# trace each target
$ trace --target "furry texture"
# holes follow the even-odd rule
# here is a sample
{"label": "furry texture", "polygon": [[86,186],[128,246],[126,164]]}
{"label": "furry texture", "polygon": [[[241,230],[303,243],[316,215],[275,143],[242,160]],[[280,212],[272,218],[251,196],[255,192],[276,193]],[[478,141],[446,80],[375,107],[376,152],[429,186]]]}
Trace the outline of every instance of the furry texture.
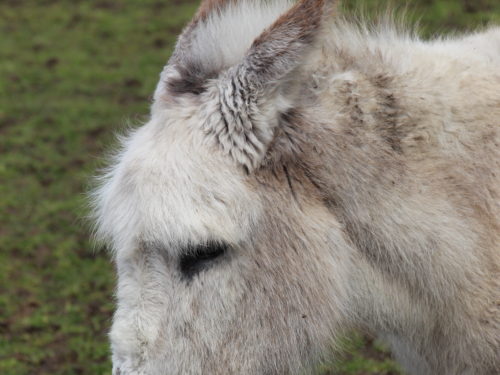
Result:
{"label": "furry texture", "polygon": [[[374,28],[328,16],[334,7],[330,1],[303,0],[293,7],[286,1],[208,1],[184,32],[156,90],[151,121],[128,136],[94,196],[98,235],[112,247],[118,272],[118,305],[111,334],[115,375],[212,374],[298,374],[308,370],[330,347],[330,343],[353,327],[367,329],[387,339],[401,365],[412,375],[491,375],[500,373],[500,28],[460,38],[424,42],[387,24]],[[187,283],[181,262],[193,248],[202,249],[211,243],[224,243],[224,254],[201,256],[196,265],[196,252],[189,255],[190,265],[198,270]]]}

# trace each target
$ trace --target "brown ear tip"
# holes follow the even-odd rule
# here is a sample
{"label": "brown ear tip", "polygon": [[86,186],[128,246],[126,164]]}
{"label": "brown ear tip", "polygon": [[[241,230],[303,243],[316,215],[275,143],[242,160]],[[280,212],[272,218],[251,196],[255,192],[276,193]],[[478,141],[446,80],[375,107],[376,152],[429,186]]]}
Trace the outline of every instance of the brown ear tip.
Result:
{"label": "brown ear tip", "polygon": [[296,6],[305,10],[308,14],[314,13],[314,14],[323,18],[331,16],[337,11],[339,2],[338,0],[303,0],[298,2]]}
{"label": "brown ear tip", "polygon": [[202,0],[202,1],[194,18],[196,20],[205,20],[211,13],[215,12],[219,12],[225,7],[231,4],[231,3],[235,3],[235,0]]}
{"label": "brown ear tip", "polygon": [[324,10],[324,14],[328,16],[334,14],[338,9],[339,5],[339,1],[337,0],[322,0],[322,6]]}

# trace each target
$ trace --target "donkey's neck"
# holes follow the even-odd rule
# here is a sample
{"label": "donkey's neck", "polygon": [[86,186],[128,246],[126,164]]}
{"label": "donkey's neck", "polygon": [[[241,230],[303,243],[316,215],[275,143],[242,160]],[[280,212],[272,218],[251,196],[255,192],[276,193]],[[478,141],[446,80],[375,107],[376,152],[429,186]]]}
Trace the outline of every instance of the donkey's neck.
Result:
{"label": "donkey's neck", "polygon": [[[467,265],[465,260],[453,270],[436,261],[437,257],[452,259],[463,247],[472,249],[483,219],[488,216],[487,209],[465,200],[455,202],[450,196],[462,196],[466,188],[461,179],[475,177],[463,175],[463,169],[454,173],[451,168],[448,176],[456,182],[448,187],[437,188],[439,181],[430,181],[430,176],[440,176],[439,165],[450,165],[449,151],[467,161],[470,150],[457,141],[457,135],[468,114],[446,102],[450,92],[457,92],[457,77],[468,77],[468,62],[458,63],[452,55],[443,54],[441,64],[448,64],[457,73],[444,79],[430,61],[427,68],[408,65],[407,59],[425,61],[428,54],[424,47],[416,44],[417,51],[402,58],[399,67],[394,62],[394,54],[384,55],[384,48],[374,48],[369,41],[365,43],[369,56],[365,56],[363,65],[355,62],[355,51],[325,48],[312,58],[302,106],[301,147],[300,163],[313,183],[321,192],[322,198],[331,211],[343,225],[345,235],[363,258],[390,278],[425,299],[439,303],[453,297],[462,286],[464,279],[458,276]],[[495,121],[492,115],[476,112],[475,122],[478,132],[487,132],[487,124]],[[476,230],[466,223],[465,211],[479,218]],[[468,98],[467,103],[471,108],[489,105],[473,98]],[[487,207],[492,204],[479,194],[476,201]],[[476,84],[473,78],[467,78],[471,88]],[[494,145],[492,141],[483,146],[492,150]],[[477,262],[472,253],[468,261]],[[448,288],[436,288],[445,282]],[[467,190],[465,194],[477,194]],[[464,228],[458,234],[456,228]],[[342,61],[350,63],[343,67]]]}

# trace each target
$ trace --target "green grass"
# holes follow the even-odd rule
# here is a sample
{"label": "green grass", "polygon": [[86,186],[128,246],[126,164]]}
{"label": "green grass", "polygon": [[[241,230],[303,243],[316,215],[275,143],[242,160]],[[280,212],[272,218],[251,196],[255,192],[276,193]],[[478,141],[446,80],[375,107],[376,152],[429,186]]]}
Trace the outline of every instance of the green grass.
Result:
{"label": "green grass", "polygon": [[369,14],[390,9],[403,10],[412,22],[418,22],[420,33],[427,38],[436,35],[454,33],[466,30],[472,30],[492,24],[500,24],[500,3],[496,0],[410,0],[406,1],[390,0],[344,0],[345,8],[349,10],[362,9]]}
{"label": "green grass", "polygon": [[[107,334],[113,309],[114,272],[105,253],[93,251],[87,229],[82,220],[86,212],[84,192],[106,149],[113,143],[113,133],[128,123],[138,123],[147,116],[150,96],[177,34],[196,8],[197,2],[184,0],[86,0],[1,0],[0,8],[0,375],[37,375],[110,374]],[[421,18],[425,34],[474,27],[492,21],[500,22],[500,4],[495,0],[463,1],[451,0],[415,2],[414,15]],[[335,368],[335,374],[395,374],[396,370],[385,351],[357,335],[350,345],[350,352]],[[352,1],[365,5],[370,10],[381,1]],[[333,367],[325,365],[321,371],[325,375],[333,372]],[[472,9],[465,13],[463,3],[470,3]]]}

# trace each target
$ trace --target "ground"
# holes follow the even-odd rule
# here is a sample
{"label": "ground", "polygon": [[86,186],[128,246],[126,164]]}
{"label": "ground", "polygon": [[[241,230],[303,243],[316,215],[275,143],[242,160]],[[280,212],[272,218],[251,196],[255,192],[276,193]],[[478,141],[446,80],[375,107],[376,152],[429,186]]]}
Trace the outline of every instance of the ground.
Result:
{"label": "ground", "polygon": [[[85,196],[91,178],[102,164],[103,155],[115,141],[113,134],[127,126],[139,124],[146,118],[152,91],[177,35],[196,8],[198,1],[184,0],[0,0],[0,373],[4,375],[98,375],[111,374],[107,336],[114,304],[113,295],[114,273],[106,252],[92,247],[85,218],[87,212]],[[420,18],[424,35],[476,27],[492,21],[500,24],[500,3],[496,0],[421,0],[413,2],[413,18]],[[321,374],[386,375],[398,373],[387,352],[371,339],[356,335],[341,363],[335,366],[326,364],[319,370]],[[370,14],[374,4],[388,1],[349,0],[349,9],[364,3]]]}

